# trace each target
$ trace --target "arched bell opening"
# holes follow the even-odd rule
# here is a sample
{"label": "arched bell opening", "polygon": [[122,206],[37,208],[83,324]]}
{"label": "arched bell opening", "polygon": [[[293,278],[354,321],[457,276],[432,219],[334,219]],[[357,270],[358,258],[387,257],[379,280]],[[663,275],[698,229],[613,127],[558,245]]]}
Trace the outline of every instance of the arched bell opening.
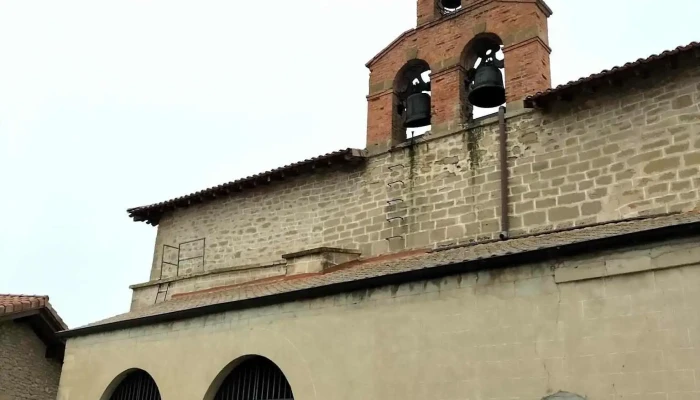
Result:
{"label": "arched bell opening", "polygon": [[234,362],[224,369],[224,374],[216,379],[214,384],[220,381],[212,400],[247,400],[251,399],[262,400],[293,400],[294,396],[290,385],[281,369],[273,361],[261,356],[248,356]]}
{"label": "arched bell opening", "polygon": [[462,61],[465,71],[464,89],[462,99],[464,115],[471,119],[496,113],[499,107],[506,103],[505,70],[503,47],[503,42],[497,35],[490,33],[483,33],[478,35],[468,43],[463,52]]}
{"label": "arched bell opening", "polygon": [[447,15],[452,14],[462,9],[462,0],[437,0],[437,5],[442,15]]}
{"label": "arched bell opening", "polygon": [[146,371],[139,369],[132,369],[124,372],[115,378],[105,391],[100,400],[161,400],[161,396],[157,385],[152,377]]}
{"label": "arched bell opening", "polygon": [[394,113],[393,124],[394,136],[399,142],[425,134],[431,130],[432,107],[431,102],[431,85],[430,78],[431,70],[429,64],[422,60],[416,59],[408,62],[398,73],[394,82]]}

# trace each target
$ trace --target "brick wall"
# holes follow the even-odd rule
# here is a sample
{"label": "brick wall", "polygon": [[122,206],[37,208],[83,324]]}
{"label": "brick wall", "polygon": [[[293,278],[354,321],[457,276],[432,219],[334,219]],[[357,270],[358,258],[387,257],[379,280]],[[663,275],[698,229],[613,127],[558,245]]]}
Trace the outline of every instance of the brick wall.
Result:
{"label": "brick wall", "polygon": [[61,363],[45,358],[45,346],[28,325],[10,321],[0,323],[0,400],[52,400],[56,399],[61,371]]}
{"label": "brick wall", "polygon": [[[364,257],[412,248],[493,238],[499,233],[500,197],[498,162],[497,119],[490,117],[456,134],[426,135],[414,145],[371,156],[366,164],[352,171],[335,170],[304,176],[165,215],[158,228],[151,279],[159,278],[163,244],[172,245],[206,237],[205,271],[279,261],[282,254],[323,246],[359,249]],[[621,87],[611,87],[569,102],[562,101],[546,112],[528,110],[512,111],[508,113],[507,128],[510,173],[509,192],[511,234],[518,234],[669,211],[688,210],[698,206],[700,183],[700,68],[694,64],[682,64],[677,70],[665,70],[649,79],[631,78]],[[171,277],[176,271],[166,268],[164,277]]]}
{"label": "brick wall", "polygon": [[397,126],[400,122],[395,111],[397,106],[394,83],[397,75],[407,63],[417,59],[427,62],[432,72],[432,115],[431,128],[433,132],[456,131],[468,119],[467,106],[462,83],[466,77],[466,70],[474,66],[467,61],[475,39],[486,33],[502,44],[505,57],[506,98],[508,102],[524,99],[527,95],[548,89],[551,85],[547,21],[550,11],[541,1],[463,1],[462,11],[443,17],[436,10],[436,0],[419,0],[418,5],[418,27],[402,36],[379,54],[369,63],[370,75],[369,82],[367,147],[371,150],[386,148],[397,143]]}
{"label": "brick wall", "polygon": [[438,8],[436,2],[440,0],[417,0],[417,26],[423,25],[423,24],[431,22],[439,18],[439,13]]}
{"label": "brick wall", "polygon": [[697,307],[700,296],[700,250],[696,237],[564,259],[483,271],[471,271],[441,279],[396,285],[310,300],[235,311],[69,339],[58,400],[98,400],[115,377],[132,367],[142,368],[152,375],[164,400],[211,399],[205,395],[219,373],[234,360],[251,353],[271,358],[285,373],[297,399],[467,399],[533,400],[561,390],[576,393],[588,399],[685,400],[698,396],[700,329]]}

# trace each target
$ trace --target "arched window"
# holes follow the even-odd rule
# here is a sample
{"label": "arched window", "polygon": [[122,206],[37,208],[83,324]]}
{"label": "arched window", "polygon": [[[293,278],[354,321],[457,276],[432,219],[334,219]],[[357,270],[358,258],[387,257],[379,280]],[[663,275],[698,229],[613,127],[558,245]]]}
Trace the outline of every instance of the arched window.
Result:
{"label": "arched window", "polygon": [[[464,115],[476,118],[497,112],[498,107],[505,104],[505,75],[503,47],[503,42],[497,35],[490,33],[483,33],[478,35],[469,42],[462,53],[462,60],[463,66],[467,72],[467,81],[465,85],[466,94],[470,99],[463,99]],[[476,93],[474,89],[479,91],[475,99],[471,97]],[[480,100],[479,104],[473,104],[476,99]]]}
{"label": "arched window", "polygon": [[394,81],[394,90],[396,105],[393,122],[394,137],[398,143],[424,134],[431,130],[431,84],[430,79],[431,69],[426,61],[418,59],[413,59],[406,63],[397,74]]}
{"label": "arched window", "polygon": [[158,387],[152,377],[145,371],[138,369],[127,373],[126,377],[122,380],[114,390],[108,400],[161,400],[161,398]]}
{"label": "arched window", "polygon": [[462,0],[438,0],[437,5],[442,15],[449,15],[457,12],[462,9]]}
{"label": "arched window", "polygon": [[283,373],[273,362],[266,358],[259,356],[256,356],[246,359],[236,366],[223,381],[216,393],[214,400],[292,400],[294,399],[291,387]]}

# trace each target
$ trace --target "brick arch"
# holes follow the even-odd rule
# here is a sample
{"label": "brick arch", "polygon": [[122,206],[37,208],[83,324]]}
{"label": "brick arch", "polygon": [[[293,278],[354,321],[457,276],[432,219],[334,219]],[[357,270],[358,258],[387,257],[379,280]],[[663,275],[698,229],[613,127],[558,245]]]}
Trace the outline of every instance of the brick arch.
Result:
{"label": "brick arch", "polygon": [[[503,41],[498,34],[491,32],[483,32],[475,35],[463,48],[459,60],[461,85],[459,97],[459,102],[462,112],[462,116],[465,120],[465,122],[470,120],[473,115],[473,105],[469,103],[468,99],[469,89],[466,81],[468,71],[473,67],[477,60],[478,56],[475,51],[475,44],[482,39],[489,39],[501,46],[503,46]],[[507,91],[507,83],[504,78],[504,83]]]}
{"label": "brick arch", "polygon": [[467,43],[463,48],[460,57],[460,64],[462,68],[468,69],[472,67],[476,61],[478,57],[474,51],[474,45],[478,40],[483,39],[488,39],[492,40],[502,46],[503,46],[503,41],[499,35],[495,33],[491,32],[484,32],[477,34],[470,40]]}
{"label": "brick arch", "polygon": [[407,78],[405,75],[409,70],[414,69],[420,69],[426,71],[432,70],[430,64],[426,61],[417,57],[406,62],[396,73],[394,78],[392,87],[394,91],[400,90],[401,86],[405,83],[409,84],[411,83],[402,81]]}
{"label": "brick arch", "polygon": [[394,145],[407,140],[406,129],[403,125],[403,120],[397,111],[400,106],[400,101],[406,99],[401,99],[399,94],[406,86],[411,84],[411,78],[408,74],[411,70],[432,71],[430,64],[424,60],[417,57],[406,62],[397,72],[393,80],[392,89],[392,118],[391,122],[392,136],[392,144]]}

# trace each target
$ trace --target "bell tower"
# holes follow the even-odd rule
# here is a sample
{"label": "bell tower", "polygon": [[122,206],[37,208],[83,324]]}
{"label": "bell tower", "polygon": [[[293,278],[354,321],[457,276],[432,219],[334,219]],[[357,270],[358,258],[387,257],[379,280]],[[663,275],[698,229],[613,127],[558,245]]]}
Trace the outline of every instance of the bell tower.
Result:
{"label": "bell tower", "polygon": [[[370,71],[368,103],[367,149],[371,151],[383,151],[406,140],[406,128],[429,125],[433,134],[458,131],[469,122],[474,107],[491,107],[522,100],[527,96],[551,87],[547,20],[553,11],[541,0],[417,0],[417,26],[405,32],[387,46],[366,64]],[[499,59],[494,55],[502,50],[503,57]],[[505,70],[505,82],[502,76],[501,69]]]}

